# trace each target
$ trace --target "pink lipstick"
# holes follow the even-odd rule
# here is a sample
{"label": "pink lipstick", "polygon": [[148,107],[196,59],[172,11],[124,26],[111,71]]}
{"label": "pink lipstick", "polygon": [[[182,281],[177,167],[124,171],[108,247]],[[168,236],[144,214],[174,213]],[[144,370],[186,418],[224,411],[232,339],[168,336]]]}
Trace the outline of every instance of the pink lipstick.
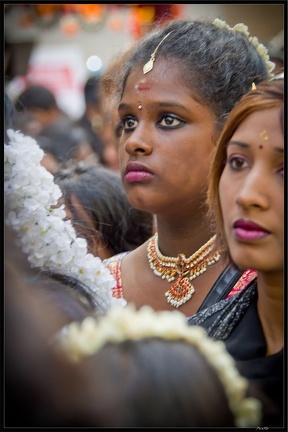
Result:
{"label": "pink lipstick", "polygon": [[150,180],[153,176],[154,175],[152,171],[150,170],[145,166],[144,165],[137,162],[129,162],[126,167],[125,172],[125,180],[129,183],[138,182],[142,182]]}
{"label": "pink lipstick", "polygon": [[250,240],[259,240],[257,239],[263,238],[269,235],[270,233],[265,229],[259,225],[251,221],[241,219],[236,221],[233,225],[234,232],[236,236],[239,240],[249,241]]}

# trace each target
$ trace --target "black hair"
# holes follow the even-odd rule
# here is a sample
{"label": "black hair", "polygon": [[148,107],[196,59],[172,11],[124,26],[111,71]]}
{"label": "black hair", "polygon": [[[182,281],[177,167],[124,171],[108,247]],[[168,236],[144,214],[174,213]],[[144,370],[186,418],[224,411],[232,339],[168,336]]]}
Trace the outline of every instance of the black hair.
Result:
{"label": "black hair", "polygon": [[46,110],[53,108],[58,108],[57,102],[55,96],[51,90],[44,86],[38,85],[31,85],[24,90],[18,97],[14,104],[16,111],[24,111],[28,109],[35,108],[40,108]]}
{"label": "black hair", "polygon": [[[87,412],[87,422],[98,427],[229,427],[235,427],[235,421],[223,386],[217,373],[202,354],[194,347],[181,340],[163,340],[154,337],[140,340],[128,340],[118,343],[108,343],[94,354],[82,359],[82,367],[89,371],[94,371],[93,378],[96,384],[92,393],[93,401],[97,401],[90,413]],[[83,395],[82,400],[88,400]]]}
{"label": "black hair", "polygon": [[86,105],[93,104],[100,107],[101,97],[100,78],[96,76],[95,76],[88,78],[84,86],[84,93],[85,101]]}
{"label": "black hair", "polygon": [[[241,32],[218,27],[211,23],[202,21],[176,20],[165,26],[159,26],[147,34],[136,44],[128,61],[123,62],[123,68],[119,83],[118,93],[121,98],[127,79],[132,69],[138,66],[143,67],[149,60],[156,47],[160,44],[156,54],[156,62],[161,58],[173,65],[179,67],[179,72],[185,85],[190,88],[192,93],[213,110],[217,118],[218,125],[221,129],[227,115],[242,95],[249,91],[253,82],[256,84],[268,78],[269,76],[266,64],[246,35]],[[163,38],[170,32],[172,32],[164,41]]]}
{"label": "black hair", "polygon": [[75,126],[71,126],[70,128],[64,128],[62,124],[56,124],[58,123],[47,126],[42,132],[41,135],[37,135],[37,142],[42,150],[46,153],[50,153],[54,156],[58,163],[64,163],[74,158],[76,153],[80,146],[83,141],[88,140],[86,132],[83,128]]}

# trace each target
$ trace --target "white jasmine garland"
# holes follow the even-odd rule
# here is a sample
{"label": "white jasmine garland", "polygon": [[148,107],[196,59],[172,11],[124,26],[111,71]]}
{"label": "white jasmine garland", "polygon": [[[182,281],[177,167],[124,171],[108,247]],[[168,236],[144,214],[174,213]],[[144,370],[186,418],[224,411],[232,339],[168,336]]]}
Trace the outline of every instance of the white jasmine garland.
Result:
{"label": "white jasmine garland", "polygon": [[63,328],[57,336],[56,341],[72,362],[79,362],[83,357],[95,354],[107,343],[120,343],[126,340],[139,340],[147,338],[161,338],[165,340],[182,340],[198,349],[216,371],[222,383],[226,393],[230,408],[234,415],[236,427],[259,427],[261,416],[261,404],[257,399],[245,396],[248,386],[248,381],[240,375],[231,356],[227,352],[223,341],[215,341],[208,337],[205,330],[201,327],[187,325],[185,315],[178,311],[155,311],[149,306],[144,306],[138,310],[130,303],[124,308],[113,306],[106,314],[98,320],[92,317],[87,317],[81,322],[73,322]]}
{"label": "white jasmine garland", "polygon": [[33,267],[38,267],[44,270],[66,274],[75,277],[87,285],[96,299],[105,309],[110,307],[114,302],[125,304],[112,296],[112,289],[115,285],[115,279],[99,258],[87,252],[87,243],[85,239],[77,236],[70,220],[64,220],[66,216],[64,205],[56,207],[59,199],[62,195],[60,188],[54,182],[53,175],[44,168],[41,163],[44,153],[34,139],[19,132],[11,130],[6,131],[10,142],[4,145],[4,192],[5,220],[6,224],[16,231],[19,242],[24,252],[28,254],[28,259]]}
{"label": "white jasmine garland", "polygon": [[248,26],[242,23],[237,23],[234,27],[230,27],[226,22],[217,18],[213,21],[214,25],[219,28],[225,28],[228,30],[233,31],[237,31],[242,33],[248,38],[250,43],[254,46],[259,55],[264,61],[266,65],[267,70],[270,76],[273,76],[272,71],[273,71],[275,67],[275,63],[270,61],[270,57],[269,57],[267,48],[262,44],[259,41],[257,37],[254,37],[250,36],[250,34],[248,30]]}

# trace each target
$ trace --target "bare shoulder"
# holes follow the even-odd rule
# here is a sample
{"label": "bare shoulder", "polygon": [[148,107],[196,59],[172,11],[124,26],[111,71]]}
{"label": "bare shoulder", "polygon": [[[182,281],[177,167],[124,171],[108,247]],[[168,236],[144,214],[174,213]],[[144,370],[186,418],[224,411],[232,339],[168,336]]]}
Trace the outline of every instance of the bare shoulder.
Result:
{"label": "bare shoulder", "polygon": [[132,274],[135,272],[137,272],[139,278],[139,273],[140,271],[140,275],[143,271],[149,271],[149,265],[147,255],[147,249],[148,241],[147,241],[132,251],[131,251],[123,257],[122,262],[122,278],[124,273],[125,276],[127,274],[125,273]]}

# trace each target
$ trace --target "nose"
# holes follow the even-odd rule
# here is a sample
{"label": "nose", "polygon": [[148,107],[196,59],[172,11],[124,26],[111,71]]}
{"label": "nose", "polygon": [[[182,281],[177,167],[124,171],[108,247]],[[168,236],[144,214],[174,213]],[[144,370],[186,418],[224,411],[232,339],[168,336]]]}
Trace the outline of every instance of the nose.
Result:
{"label": "nose", "polygon": [[153,150],[152,139],[152,130],[149,134],[149,129],[145,126],[144,122],[141,126],[140,122],[135,129],[126,140],[124,147],[127,153],[131,155],[136,153],[147,154],[151,154]]}
{"label": "nose", "polygon": [[238,189],[238,191],[236,194],[236,203],[244,208],[252,207],[251,206],[266,209],[269,205],[269,196],[271,192],[271,184],[269,180],[263,171],[251,170],[249,174],[245,178]]}

